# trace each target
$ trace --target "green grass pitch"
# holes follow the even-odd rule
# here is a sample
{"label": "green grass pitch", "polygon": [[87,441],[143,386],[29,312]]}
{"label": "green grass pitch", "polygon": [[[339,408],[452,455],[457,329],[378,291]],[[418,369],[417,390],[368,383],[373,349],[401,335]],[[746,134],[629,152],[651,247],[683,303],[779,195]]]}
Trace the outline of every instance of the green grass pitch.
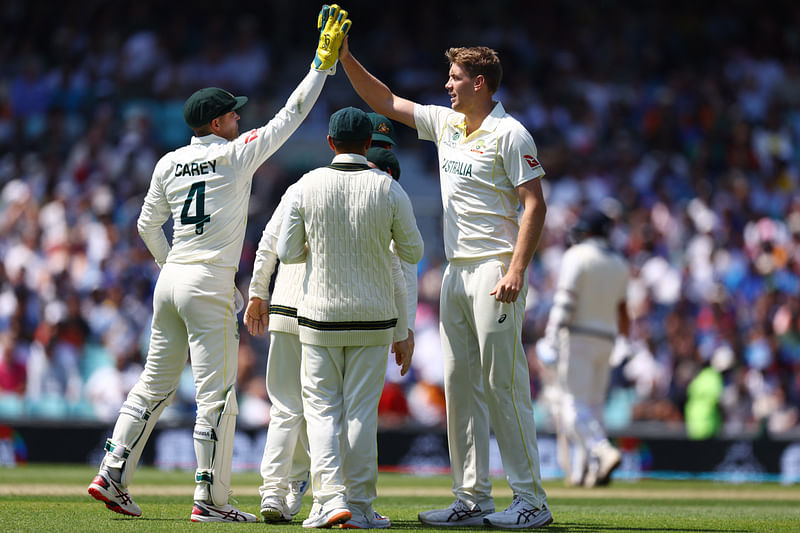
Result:
{"label": "green grass pitch", "polygon": [[[649,481],[619,481],[606,488],[590,490],[563,487],[559,481],[545,482],[555,522],[543,530],[555,532],[759,532],[800,532],[800,486],[780,486],[774,483],[733,485],[703,481]],[[0,468],[0,529],[4,532],[131,532],[230,531],[301,531],[301,520],[309,512],[311,497],[307,495],[300,515],[289,525],[249,524],[191,524],[189,519],[194,478],[190,472],[166,472],[147,467],[139,469],[130,492],[143,510],[142,518],[130,518],[109,511],[85,492],[96,468],[89,466],[36,464],[11,468]],[[375,509],[392,518],[392,530],[437,531],[418,523],[418,511],[450,505],[452,499],[449,476],[417,476],[381,473]],[[233,474],[234,496],[241,509],[258,514],[260,477],[257,472]],[[497,508],[505,508],[513,496],[504,480],[496,478],[493,482]]]}

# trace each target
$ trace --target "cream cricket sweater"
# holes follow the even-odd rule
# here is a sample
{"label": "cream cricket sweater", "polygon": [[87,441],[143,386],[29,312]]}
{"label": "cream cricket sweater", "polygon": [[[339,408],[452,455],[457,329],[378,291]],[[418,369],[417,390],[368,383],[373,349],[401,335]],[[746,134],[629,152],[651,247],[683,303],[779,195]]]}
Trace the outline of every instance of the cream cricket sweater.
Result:
{"label": "cream cricket sweater", "polygon": [[365,157],[355,154],[340,154],[335,157],[331,165],[311,171],[300,179],[290,201],[278,238],[277,249],[280,260],[289,264],[305,261],[306,266],[302,299],[298,306],[299,337],[302,343],[326,346],[362,346],[391,344],[399,313],[395,305],[390,242],[395,240],[395,249],[400,259],[415,264],[422,258],[423,243],[415,221],[410,201],[401,187],[385,173],[369,168]]}

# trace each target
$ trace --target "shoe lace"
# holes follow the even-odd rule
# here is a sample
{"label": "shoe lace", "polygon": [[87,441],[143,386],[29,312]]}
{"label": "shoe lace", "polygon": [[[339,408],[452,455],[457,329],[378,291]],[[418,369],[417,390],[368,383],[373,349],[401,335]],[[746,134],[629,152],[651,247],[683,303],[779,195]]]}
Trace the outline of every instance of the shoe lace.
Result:
{"label": "shoe lace", "polygon": [[470,511],[469,507],[461,500],[460,499],[456,499],[452,505],[449,507],[454,511],[459,512],[466,511]]}
{"label": "shoe lace", "polygon": [[459,499],[458,499],[448,508],[451,512],[450,515],[449,520],[460,520],[464,518],[473,516],[481,513],[480,507],[475,505],[475,508],[471,509],[467,506],[467,504]]}

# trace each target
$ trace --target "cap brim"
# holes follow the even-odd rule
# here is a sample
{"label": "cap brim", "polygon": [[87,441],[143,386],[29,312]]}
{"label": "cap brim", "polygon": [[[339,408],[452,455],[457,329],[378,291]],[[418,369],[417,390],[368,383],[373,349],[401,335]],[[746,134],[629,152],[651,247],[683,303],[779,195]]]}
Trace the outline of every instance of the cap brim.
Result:
{"label": "cap brim", "polygon": [[372,134],[371,138],[373,141],[377,141],[389,143],[389,144],[394,145],[396,144],[392,138],[386,135],[377,133],[379,134]]}
{"label": "cap brim", "polygon": [[237,110],[244,106],[247,102],[248,101],[248,97],[244,96],[237,96],[235,97],[236,103],[232,109],[231,108],[232,111]]}

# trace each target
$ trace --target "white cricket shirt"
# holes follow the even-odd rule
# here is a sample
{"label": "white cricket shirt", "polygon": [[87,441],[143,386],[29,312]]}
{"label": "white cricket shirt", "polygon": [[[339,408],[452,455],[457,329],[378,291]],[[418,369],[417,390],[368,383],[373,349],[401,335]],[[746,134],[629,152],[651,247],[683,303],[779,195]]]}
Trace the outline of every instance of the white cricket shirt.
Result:
{"label": "white cricket shirt", "polygon": [[[171,263],[205,263],[225,267],[238,268],[244,238],[252,180],[255,170],[286,141],[302,122],[318,98],[328,73],[311,69],[289,98],[283,108],[264,126],[244,133],[232,141],[213,135],[192,138],[191,143],[163,156],[156,165],[137,225],[142,238],[158,264]],[[172,214],[173,219],[173,238],[171,248],[161,227]]]}
{"label": "white cricket shirt", "polygon": [[577,333],[602,335],[612,339],[618,334],[617,319],[617,303],[626,300],[629,271],[628,265],[621,255],[614,252],[603,239],[589,238],[573,246],[564,253],[561,264],[554,303],[567,309],[572,315],[566,326]]}
{"label": "white cricket shirt", "polygon": [[439,167],[443,207],[444,245],[447,259],[477,259],[513,252],[519,229],[520,201],[515,189],[527,181],[541,177],[545,173],[537,158],[537,149],[529,132],[515,119],[505,112],[502,104],[497,103],[478,129],[467,137],[464,115],[446,107],[415,105],[414,112],[419,139],[433,141],[438,149]]}

